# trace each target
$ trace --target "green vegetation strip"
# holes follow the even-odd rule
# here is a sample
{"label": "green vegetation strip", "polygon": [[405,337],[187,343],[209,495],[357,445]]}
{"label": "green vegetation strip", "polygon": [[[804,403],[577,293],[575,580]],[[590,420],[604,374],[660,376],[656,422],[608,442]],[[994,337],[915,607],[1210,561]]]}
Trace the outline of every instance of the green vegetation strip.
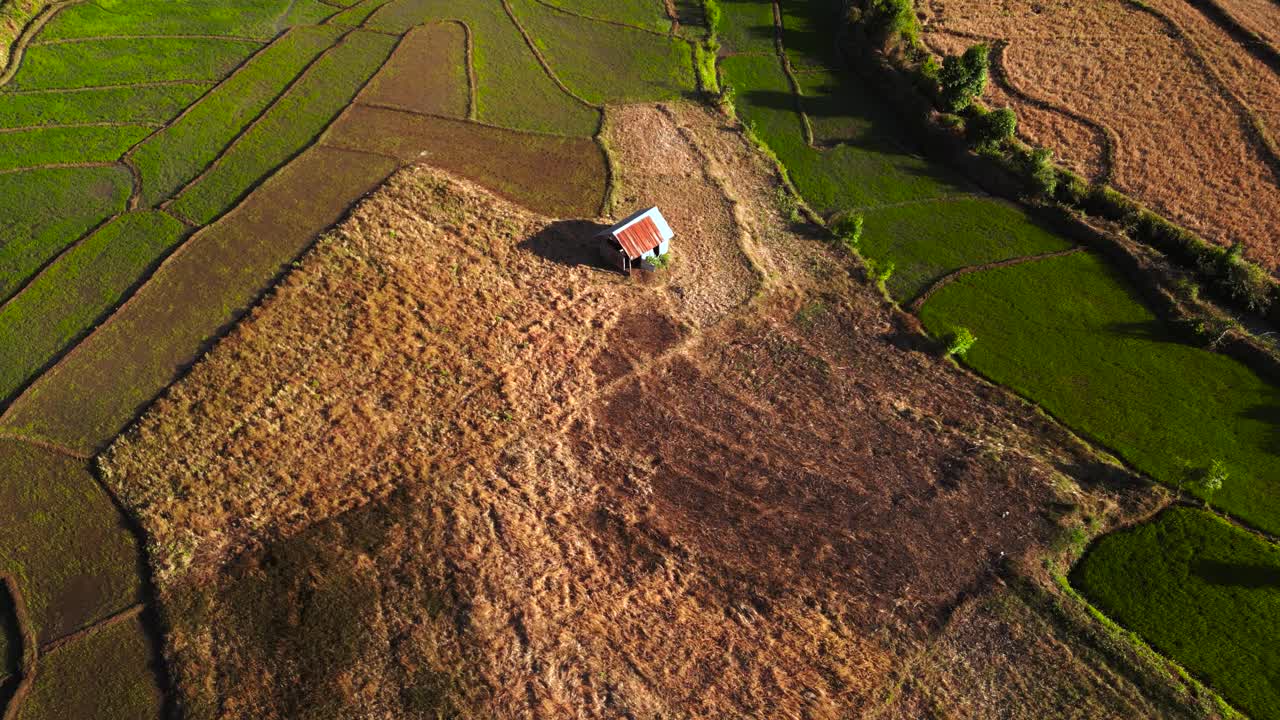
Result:
{"label": "green vegetation strip", "polygon": [[905,301],[921,293],[940,277],[961,268],[1025,256],[1065,250],[1073,244],[1032,219],[1018,207],[986,197],[967,197],[962,199],[930,201],[868,210],[864,213],[865,223],[860,248],[881,267],[891,262],[896,268],[885,285],[895,299]]}
{"label": "green vegetation strip", "polygon": [[1154,521],[1101,538],[1074,569],[1070,580],[1109,617],[1139,633],[1146,641],[1205,681],[1239,709],[1256,718],[1280,718],[1280,646],[1275,641],[1276,628],[1280,626],[1280,547],[1267,543],[1254,534],[1235,527],[1209,513],[1177,507],[1161,514]]}
{"label": "green vegetation strip", "polygon": [[466,0],[395,0],[371,18],[368,27],[385,31],[400,33],[422,22],[450,19],[462,20],[470,27],[473,41],[473,59],[477,80],[477,119],[497,126],[562,135],[594,136],[600,121],[600,113],[565,94],[544,71],[517,28],[506,14],[500,1],[477,3]]}
{"label": "green vegetation strip", "polygon": [[[132,35],[215,35],[244,36],[268,39],[277,34],[288,22],[284,14],[291,4],[290,0],[184,0],[180,2],[156,2],[152,0],[96,0],[74,6],[61,12],[40,34],[39,40]],[[301,0],[297,5],[312,5],[314,0]]]}
{"label": "green vegetation strip", "polygon": [[63,350],[117,304],[153,263],[184,236],[185,226],[166,214],[153,212],[125,214],[95,232],[56,261],[0,309],[0,398],[10,397],[38,374]]}
{"label": "green vegetation strip", "polygon": [[930,333],[945,338],[960,326],[970,329],[978,340],[963,360],[987,376],[1038,402],[1062,421],[1107,446],[1143,472],[1164,483],[1196,491],[1193,483],[1216,460],[1223,462],[1231,475],[1224,488],[1212,497],[1214,505],[1270,532],[1280,532],[1280,503],[1277,498],[1280,458],[1276,454],[1276,422],[1280,414],[1280,399],[1275,388],[1231,357],[1178,342],[1168,327],[1147,308],[1128,283],[1100,258],[1083,253],[966,275],[943,287],[925,303],[919,315]]}
{"label": "green vegetation strip", "polygon": [[63,164],[113,162],[119,159],[128,149],[154,131],[154,127],[134,125],[103,126],[56,127],[0,132],[0,171]]}
{"label": "green vegetation strip", "polygon": [[365,154],[353,154],[317,147],[308,151],[267,180],[230,214],[193,236],[160,267],[120,310],[29,387],[4,416],[4,425],[12,432],[54,441],[86,453],[99,450],[117,434],[200,353],[207,340],[229,326],[310,243],[321,231],[338,221],[358,198],[381,183],[397,166],[396,162]]}
{"label": "green vegetation strip", "polygon": [[8,128],[102,122],[137,123],[163,123],[169,121],[210,88],[210,83],[181,83],[160,85],[14,94],[0,92],[0,128]]}
{"label": "green vegetation strip", "polygon": [[118,512],[91,475],[86,463],[27,443],[0,438],[0,575],[14,576],[25,601],[32,631],[40,643],[52,641],[138,601],[141,590],[137,571],[138,551],[134,538],[120,521]]}
{"label": "green vegetation strip", "polygon": [[228,79],[218,86],[169,127],[149,138],[131,156],[142,178],[142,200],[149,205],[157,204],[192,180],[220,154],[253,119],[259,116],[316,57],[338,39],[344,30],[332,27],[307,27],[292,30],[256,55]]}
{"label": "green vegetation strip", "polygon": [[229,209],[269,173],[309,145],[351,100],[388,57],[396,42],[395,38],[372,32],[356,31],[318,60],[267,112],[258,122],[241,136],[204,176],[199,178],[178,197],[173,206],[176,212],[201,224],[209,222]]}
{"label": "green vegetation strip", "polygon": [[100,168],[55,168],[0,175],[0,247],[0,302],[6,300],[42,266],[52,259],[70,243],[112,215],[123,211],[133,185],[128,170],[121,166]]}
{"label": "green vegetation strip", "polygon": [[578,95],[591,103],[669,99],[692,93],[696,89],[690,45],[680,39],[656,35],[621,26],[597,22],[553,10],[532,0],[509,0],[516,15],[561,81]]}
{"label": "green vegetation strip", "polygon": [[183,38],[112,38],[93,41],[28,47],[21,66],[8,88],[18,90],[92,87],[96,86],[178,80],[198,81],[219,79],[231,71],[246,57],[261,46],[254,41]]}

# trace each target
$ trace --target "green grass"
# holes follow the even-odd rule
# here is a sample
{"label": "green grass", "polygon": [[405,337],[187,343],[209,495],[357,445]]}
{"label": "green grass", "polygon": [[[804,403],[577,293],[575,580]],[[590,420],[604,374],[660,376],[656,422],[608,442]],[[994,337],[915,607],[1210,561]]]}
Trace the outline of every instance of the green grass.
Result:
{"label": "green grass", "polygon": [[131,190],[131,175],[123,166],[99,168],[66,168],[35,170],[0,175],[0,249],[0,302],[6,300],[33,274],[67,245],[113,214],[123,211]]}
{"label": "green grass", "polygon": [[483,122],[504,127],[564,135],[589,136],[596,132],[600,121],[600,113],[566,95],[545,73],[525,41],[498,1],[477,3],[466,0],[397,0],[372,18],[368,27],[400,33],[416,24],[432,20],[453,19],[464,21],[471,30],[473,41],[473,59],[477,81],[477,118]]}
{"label": "green grass", "polygon": [[249,60],[240,70],[213,90],[180,119],[142,144],[131,156],[142,178],[142,199],[149,205],[155,205],[193,179],[218,156],[247,125],[270,105],[314,58],[334,43],[343,31],[333,27],[307,27],[292,30]]}
{"label": "green grass", "polygon": [[865,223],[860,246],[864,254],[878,262],[893,261],[896,270],[885,286],[894,298],[903,301],[913,298],[941,276],[959,268],[1018,257],[1064,250],[1072,246],[1070,242],[1034,220],[1023,210],[1013,205],[985,197],[934,201],[868,210],[864,213]]}
{"label": "green grass", "polygon": [[359,26],[366,22],[372,15],[392,0],[364,0],[361,3],[355,4],[331,17],[327,22],[334,25],[343,26]]}
{"label": "green grass", "polygon": [[152,648],[145,628],[137,618],[110,625],[97,632],[41,656],[31,693],[23,702],[14,720],[49,720],[55,718],[87,718],[136,719],[161,717],[162,702],[152,665]]}
{"label": "green grass", "polygon": [[361,87],[378,69],[393,49],[396,39],[382,34],[356,31],[318,61],[273,105],[256,125],[238,139],[207,173],[180,195],[172,207],[175,211],[199,223],[207,223],[230,208],[256,184],[277,167],[308,146],[352,99]]}
{"label": "green grass", "polygon": [[839,15],[840,2],[831,0],[780,0],[783,29],[783,42],[788,56],[794,68],[808,68],[841,67],[841,62],[837,52],[837,32],[842,25]]}
{"label": "green grass", "polygon": [[85,88],[94,86],[180,80],[199,81],[220,79],[232,70],[246,57],[262,46],[255,41],[181,38],[118,38],[48,45],[34,45],[28,48],[22,63],[9,88],[15,90],[29,90],[63,88]]}
{"label": "green grass", "polygon": [[1099,540],[1075,568],[1070,579],[1106,615],[1143,636],[1151,645],[1205,681],[1241,711],[1256,718],[1280,718],[1280,646],[1275,641],[1276,628],[1280,626],[1280,548],[1207,513],[1185,508],[1174,508],[1141,526],[1111,534]]}
{"label": "green grass", "polygon": [[839,71],[824,69],[811,69],[795,74],[803,96],[801,103],[810,120],[817,144],[826,145],[842,142],[859,146],[884,149],[902,146],[899,123],[885,103],[876,103],[859,90],[848,90],[844,87],[851,84]]}
{"label": "green grass", "polygon": [[667,14],[662,0],[612,0],[604,4],[598,0],[546,0],[549,4],[564,10],[591,18],[599,18],[619,22],[654,31],[666,33],[670,30],[671,21]]}
{"label": "green grass", "polygon": [[772,2],[764,0],[719,0],[719,4],[722,9],[722,18],[718,33],[720,42],[726,50],[737,53],[759,53],[773,55],[776,49],[775,40],[776,33],[772,6]]}
{"label": "green grass", "polygon": [[0,133],[0,171],[36,167],[44,165],[116,161],[131,147],[155,130],[149,126],[128,125],[114,126],[54,127],[12,131]]}
{"label": "green grass", "polygon": [[1139,470],[1166,484],[1178,485],[1216,459],[1225,462],[1232,477],[1213,498],[1214,505],[1272,533],[1280,532],[1280,497],[1276,482],[1280,475],[1276,428],[1280,412],[1280,392],[1237,361],[1223,355],[1179,343],[1117,272],[1093,255],[1081,253],[968,275],[939,290],[922,308],[921,318],[930,333],[939,337],[960,326],[971,328],[978,340],[963,361],[987,376],[1037,402],[1069,426],[1112,449]]}
{"label": "green grass", "polygon": [[183,0],[179,2],[156,2],[152,0],[96,0],[63,10],[39,35],[38,40],[108,36],[113,35],[174,35],[191,34],[240,36],[269,39],[290,24],[291,17],[283,16],[291,0]]}
{"label": "green grass", "polygon": [[170,85],[75,90],[67,92],[56,91],[21,94],[0,93],[0,128],[7,128],[100,122],[145,123],[163,123],[169,121],[210,88],[209,83],[185,83]]}
{"label": "green grass", "polygon": [[101,449],[175,378],[178,369],[194,361],[209,338],[228,327],[321,232],[339,220],[354,201],[380,184],[398,166],[395,162],[367,154],[345,154],[315,146],[268,179],[235,210],[191,238],[161,266],[121,310],[113,315],[52,371],[39,378],[12,406],[5,426],[20,434],[50,439],[89,453]]}
{"label": "green grass", "polygon": [[95,232],[59,259],[0,309],[0,398],[10,397],[34,377],[75,339],[88,330],[98,319],[115,306],[159,256],[179,241],[185,233],[185,226],[163,213],[141,212],[123,215]]}
{"label": "green grass", "polygon": [[87,463],[26,443],[0,439],[0,574],[14,576],[24,599],[32,631],[41,643],[53,640],[136,602],[141,592],[137,572],[138,550],[132,534],[121,524],[118,511],[88,471]]}
{"label": "green grass", "polygon": [[[785,166],[794,184],[808,203],[820,213],[826,215],[843,210],[880,204],[940,197],[966,191],[966,186],[953,173],[889,144],[848,144],[820,151],[805,143],[801,121],[795,110],[794,97],[777,58],[770,56],[735,56],[726,58],[720,63],[724,79],[735,90],[738,113]],[[869,117],[878,117],[878,100],[851,83],[840,90],[849,94],[844,103],[868,108]]]}
{"label": "green grass", "polygon": [[681,40],[585,19],[550,9],[531,0],[509,0],[515,13],[561,81],[581,97],[595,104],[625,100],[635,101],[676,98],[693,92],[696,86],[692,64],[692,52],[689,44]]}

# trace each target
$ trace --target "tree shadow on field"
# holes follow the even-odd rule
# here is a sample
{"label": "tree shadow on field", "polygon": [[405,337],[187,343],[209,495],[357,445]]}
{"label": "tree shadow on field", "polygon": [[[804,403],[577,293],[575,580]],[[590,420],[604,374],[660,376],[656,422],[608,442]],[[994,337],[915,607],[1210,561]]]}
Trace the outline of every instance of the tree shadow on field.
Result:
{"label": "tree shadow on field", "polygon": [[1209,560],[1199,560],[1192,566],[1192,572],[1207,583],[1214,585],[1255,589],[1268,588],[1280,588],[1280,567],[1275,566],[1225,562]]}
{"label": "tree shadow on field", "polygon": [[598,233],[607,230],[610,226],[586,220],[559,220],[549,224],[534,235],[520,243],[518,247],[551,262],[572,267],[583,266],[606,269],[600,259],[595,238]]}

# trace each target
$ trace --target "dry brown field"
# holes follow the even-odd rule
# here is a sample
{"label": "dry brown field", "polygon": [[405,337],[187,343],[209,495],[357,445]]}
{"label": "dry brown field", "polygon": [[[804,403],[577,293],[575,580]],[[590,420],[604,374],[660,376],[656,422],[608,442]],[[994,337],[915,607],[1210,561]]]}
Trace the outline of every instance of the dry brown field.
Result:
{"label": "dry brown field", "polygon": [[701,108],[637,106],[609,110],[605,136],[617,165],[614,214],[626,214],[641,198],[658,203],[679,233],[668,271],[632,280],[594,267],[590,236],[604,221],[543,217],[436,168],[401,170],[313,249],[268,297],[107,452],[102,473],[146,529],[180,703],[191,718],[726,717],[964,716],[995,697],[977,667],[987,661],[1056,672],[1050,682],[1028,682],[1019,718],[1072,711],[1076,693],[1099,691],[1092,717],[1182,716],[1157,673],[1131,684],[1070,631],[1021,636],[1027,614],[1057,627],[1029,602],[1004,614],[981,610],[1001,600],[1009,573],[1031,584],[1046,549],[1081,512],[1133,511],[1151,500],[1148,490],[1104,491],[1092,482],[1119,472],[1024,403],[936,357],[914,323],[867,286],[848,257],[790,227],[776,206],[776,176],[734,128]]}
{"label": "dry brown field", "polygon": [[952,52],[980,40],[995,44],[1004,82],[992,82],[988,100],[994,105],[1012,105],[1020,115],[1019,133],[1032,143],[1052,148],[1063,162],[1095,179],[1107,180],[1152,208],[1220,245],[1243,242],[1247,256],[1274,271],[1280,264],[1280,249],[1272,227],[1280,211],[1280,158],[1274,138],[1280,126],[1280,80],[1275,69],[1194,5],[1178,0],[1156,0],[1147,6],[1114,0],[1098,3],[1017,0],[996,4],[959,0],[932,0],[924,4],[926,40],[935,50]]}

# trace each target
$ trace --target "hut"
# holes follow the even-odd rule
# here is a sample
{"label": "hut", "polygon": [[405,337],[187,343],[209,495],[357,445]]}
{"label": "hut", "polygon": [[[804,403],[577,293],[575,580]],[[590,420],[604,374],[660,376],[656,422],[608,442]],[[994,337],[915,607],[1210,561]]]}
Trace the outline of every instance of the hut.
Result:
{"label": "hut", "polygon": [[633,267],[652,270],[655,266],[654,260],[668,252],[670,240],[674,237],[674,233],[656,206],[634,213],[596,236],[602,261],[608,266],[616,268],[625,273],[630,273]]}

